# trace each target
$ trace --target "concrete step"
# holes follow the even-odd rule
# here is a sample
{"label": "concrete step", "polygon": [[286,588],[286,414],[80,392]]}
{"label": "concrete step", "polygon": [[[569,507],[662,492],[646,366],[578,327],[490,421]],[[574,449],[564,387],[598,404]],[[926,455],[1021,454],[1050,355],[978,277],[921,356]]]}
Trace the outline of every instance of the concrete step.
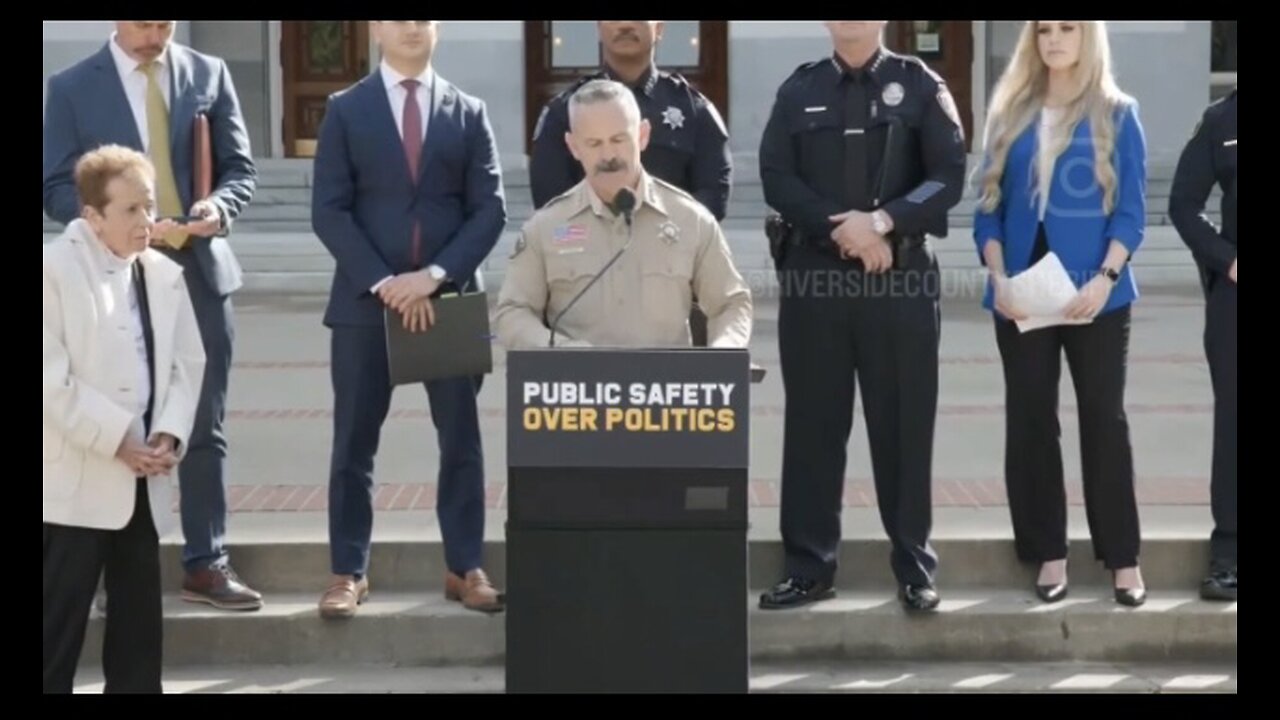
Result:
{"label": "concrete step", "polygon": [[[835,599],[790,612],[756,610],[756,591],[748,594],[752,660],[809,660],[827,658],[934,661],[982,661],[1235,662],[1237,651],[1237,606],[1201,602],[1189,592],[1153,592],[1144,607],[1134,609],[1117,606],[1106,587],[1073,587],[1073,597],[1053,605],[1043,605],[1026,591],[947,591],[938,612],[920,616],[906,614],[890,592],[843,592]],[[319,591],[272,596],[262,610],[250,613],[230,613],[180,601],[174,596],[165,597],[164,655],[166,666],[305,664],[485,665],[501,663],[505,655],[505,615],[488,616],[466,610],[433,592],[380,592],[376,583],[356,618],[346,621],[322,621],[316,609]],[[95,611],[89,625],[83,656],[100,657],[104,621]]]}
{"label": "concrete step", "polygon": [[[845,661],[818,663],[755,662],[750,669],[750,690],[754,693],[1019,693],[1026,692],[1086,693],[1093,692],[1158,693],[1237,693],[1237,664],[1231,663],[1158,664],[1150,663],[1017,663]],[[199,665],[165,669],[163,680],[166,693],[250,694],[271,693],[502,693],[505,685],[502,666],[407,667],[383,664],[353,666],[327,662],[302,665]],[[77,672],[75,693],[101,693],[104,685],[100,667],[89,665]]]}
{"label": "concrete step", "polygon": [[[235,542],[233,549],[235,569],[259,591],[269,595],[319,592],[328,576],[330,559],[327,535],[313,531],[304,539]],[[940,558],[939,586],[944,590],[979,590],[985,588],[1032,588],[1035,569],[1018,564],[1010,539],[990,537],[982,538],[944,538],[933,541]],[[443,547],[438,539],[374,541],[370,563],[370,579],[378,591],[436,593],[442,589],[445,571]],[[1150,589],[1174,591],[1197,587],[1208,561],[1208,548],[1204,537],[1177,534],[1163,537],[1145,537],[1142,548],[1142,569],[1145,582]],[[841,543],[837,588],[891,592],[896,586],[888,565],[890,546],[884,539],[853,539]],[[783,547],[780,539],[752,539],[749,544],[749,582],[752,587],[768,587],[779,579],[783,566]],[[1074,542],[1069,560],[1071,582],[1086,586],[1107,586],[1111,575],[1093,560],[1087,541]],[[501,537],[489,540],[485,545],[486,570],[499,586],[506,584],[505,541]],[[162,584],[176,591],[180,586],[180,546],[173,543],[162,544]],[[315,530],[319,531],[324,520],[317,518]],[[592,568],[583,568],[586,575],[596,571]]]}

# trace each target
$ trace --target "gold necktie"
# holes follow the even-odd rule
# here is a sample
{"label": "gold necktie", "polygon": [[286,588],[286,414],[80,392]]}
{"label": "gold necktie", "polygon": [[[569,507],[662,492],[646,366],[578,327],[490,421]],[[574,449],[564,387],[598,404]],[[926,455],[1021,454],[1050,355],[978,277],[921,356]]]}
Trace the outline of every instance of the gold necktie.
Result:
{"label": "gold necktie", "polygon": [[[172,165],[168,109],[157,79],[158,64],[151,62],[140,64],[139,68],[147,77],[146,110],[148,133],[148,152],[156,173],[156,199],[159,213],[163,218],[184,215]],[[175,249],[183,248],[188,240],[188,234],[180,230],[175,230],[163,235],[162,240]]]}

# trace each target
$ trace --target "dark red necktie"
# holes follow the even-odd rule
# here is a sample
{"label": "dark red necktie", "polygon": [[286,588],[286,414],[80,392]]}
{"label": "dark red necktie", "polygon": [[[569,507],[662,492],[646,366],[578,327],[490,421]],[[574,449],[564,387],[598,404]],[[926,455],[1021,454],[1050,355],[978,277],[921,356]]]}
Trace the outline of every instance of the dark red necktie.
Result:
{"label": "dark red necktie", "polygon": [[[420,83],[417,79],[406,79],[401,82],[407,93],[402,116],[402,142],[408,165],[411,181],[416,188],[423,141],[421,109],[415,95]],[[421,225],[415,217],[413,228],[411,258],[412,268],[417,269],[421,260]]]}

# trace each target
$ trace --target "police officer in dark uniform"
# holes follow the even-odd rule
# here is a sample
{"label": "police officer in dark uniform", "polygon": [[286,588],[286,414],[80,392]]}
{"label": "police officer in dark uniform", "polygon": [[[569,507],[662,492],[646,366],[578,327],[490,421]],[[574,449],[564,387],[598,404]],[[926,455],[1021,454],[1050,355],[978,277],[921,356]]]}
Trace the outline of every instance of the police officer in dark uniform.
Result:
{"label": "police officer in dark uniform", "polygon": [[[583,179],[582,167],[571,155],[564,137],[569,130],[568,100],[584,83],[597,79],[612,79],[629,86],[651,128],[650,142],[641,157],[645,171],[693,195],[720,221],[725,217],[732,179],[732,163],[727,130],[714,104],[678,74],[658,70],[653,61],[663,29],[662,21],[600,21],[598,25],[605,63],[604,70],[582,78],[550,101],[543,109],[535,128],[530,163],[530,184],[535,209],[539,209]],[[690,317],[693,342],[697,347],[706,345],[706,316],[695,308]]]}
{"label": "police officer in dark uniform", "polygon": [[954,102],[943,81],[917,58],[894,54],[883,48],[883,21],[828,21],[836,52],[828,58],[800,66],[781,86],[761,142],[760,164],[765,200],[782,217],[769,225],[780,274],[779,344],[786,397],[781,519],[786,559],[785,578],[760,597],[762,609],[789,608],[832,597],[840,537],[840,511],[856,381],[861,386],[881,518],[892,545],[891,562],[903,604],[908,610],[933,610],[940,601],[933,583],[938,559],[928,540],[931,527],[931,461],[938,386],[939,268],[924,235],[946,236],[948,210],[961,199],[966,159],[963,131]]}
{"label": "police officer in dark uniform", "polygon": [[605,63],[604,70],[583,78],[551,100],[543,109],[535,130],[530,165],[530,181],[535,209],[570,189],[584,178],[581,165],[571,156],[564,137],[569,128],[568,100],[578,88],[593,79],[612,79],[630,86],[651,129],[651,139],[641,158],[646,171],[694,195],[719,221],[724,218],[731,185],[732,167],[727,131],[714,105],[679,74],[658,70],[653,61],[663,25],[662,21],[600,21],[599,28]]}
{"label": "police officer in dark uniform", "polygon": [[[1190,248],[1198,265],[1206,298],[1206,324],[1204,340],[1215,398],[1215,410],[1211,486],[1211,506],[1215,526],[1211,536],[1211,558],[1209,572],[1199,591],[1204,599],[1237,601],[1237,315],[1236,248],[1237,242],[1236,91],[1209,106],[1181,155],[1175,174],[1169,202],[1169,214],[1182,239]],[[1222,188],[1222,225],[1219,230],[1203,213],[1214,184]]]}

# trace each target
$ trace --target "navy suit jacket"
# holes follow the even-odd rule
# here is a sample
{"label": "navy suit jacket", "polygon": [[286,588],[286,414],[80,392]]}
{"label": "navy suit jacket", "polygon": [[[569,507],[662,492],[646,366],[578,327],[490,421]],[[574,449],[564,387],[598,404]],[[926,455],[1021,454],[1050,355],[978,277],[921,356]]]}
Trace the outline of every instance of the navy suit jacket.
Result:
{"label": "navy suit jacket", "polygon": [[[194,198],[193,153],[194,122],[198,113],[208,115],[213,159],[213,191],[210,199],[222,214],[225,236],[234,220],[251,200],[258,179],[238,99],[225,61],[170,42],[169,57],[171,155],[174,175],[184,212],[201,198]],[[143,152],[143,144],[108,44],[102,50],[49,78],[43,141],[43,207],[49,217],[66,225],[81,214],[73,177],[75,164],[83,154],[105,144],[120,144]],[[224,236],[207,239],[194,239],[191,248],[210,287],[224,296],[241,286],[241,268]]]}
{"label": "navy suit jacket", "polygon": [[362,81],[330,97],[320,130],[315,162],[311,217],[314,231],[337,261],[325,325],[382,326],[383,305],[370,289],[383,278],[412,270],[412,235],[415,219],[421,226],[421,267],[436,263],[460,286],[468,287],[505,227],[506,210],[496,142],[482,101],[464,93],[437,75],[433,76],[425,137],[416,182],[411,177],[391,103],[379,68]]}

